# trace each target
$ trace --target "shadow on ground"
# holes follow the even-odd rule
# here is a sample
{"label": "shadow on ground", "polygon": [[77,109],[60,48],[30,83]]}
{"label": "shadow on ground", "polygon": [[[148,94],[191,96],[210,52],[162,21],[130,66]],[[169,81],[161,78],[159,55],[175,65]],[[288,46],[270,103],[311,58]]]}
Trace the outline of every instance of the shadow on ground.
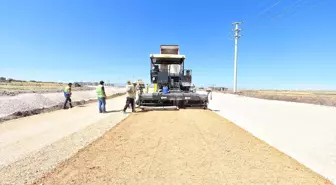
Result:
{"label": "shadow on ground", "polygon": [[124,109],[119,109],[117,110],[109,110],[105,112],[107,113],[111,113],[118,112],[122,112],[123,110]]}

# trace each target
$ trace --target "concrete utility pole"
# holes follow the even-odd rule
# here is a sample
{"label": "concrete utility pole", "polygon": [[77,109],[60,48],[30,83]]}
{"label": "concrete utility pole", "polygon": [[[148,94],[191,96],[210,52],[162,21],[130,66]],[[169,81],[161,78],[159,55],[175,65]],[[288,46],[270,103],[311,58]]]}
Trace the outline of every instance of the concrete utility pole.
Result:
{"label": "concrete utility pole", "polygon": [[233,90],[235,94],[237,91],[237,66],[238,50],[238,39],[239,39],[241,35],[239,35],[239,33],[241,30],[240,28],[239,30],[239,25],[243,23],[244,22],[234,22],[231,24],[235,25],[235,30],[234,28],[235,34],[235,46],[234,63],[234,85]]}

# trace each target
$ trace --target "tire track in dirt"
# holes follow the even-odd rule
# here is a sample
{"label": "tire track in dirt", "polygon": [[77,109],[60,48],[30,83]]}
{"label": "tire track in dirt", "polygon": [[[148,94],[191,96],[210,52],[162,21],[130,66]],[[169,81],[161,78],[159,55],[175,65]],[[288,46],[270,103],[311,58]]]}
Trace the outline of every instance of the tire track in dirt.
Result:
{"label": "tire track in dirt", "polygon": [[301,185],[332,184],[309,169],[303,166],[296,161],[254,137],[240,128],[210,111],[198,110],[178,110],[180,111],[142,112],[133,114],[85,149],[69,160],[56,168],[53,172],[47,174],[35,184],[91,184],[95,185],[112,184],[220,184],[272,184]]}
{"label": "tire track in dirt", "polygon": [[[202,139],[206,145],[207,150],[209,151],[207,156],[208,156],[203,163],[203,164],[208,162],[205,161],[210,158],[210,159],[214,157],[213,154],[213,150],[211,146],[200,129],[195,122],[196,121],[192,119],[190,122],[195,129],[199,134]],[[209,160],[209,164],[207,169],[205,170],[208,171],[209,171],[212,165],[212,160]],[[202,176],[202,180],[203,182],[206,181],[206,176],[205,178],[206,173]],[[219,184],[220,184],[220,182],[216,182]]]}

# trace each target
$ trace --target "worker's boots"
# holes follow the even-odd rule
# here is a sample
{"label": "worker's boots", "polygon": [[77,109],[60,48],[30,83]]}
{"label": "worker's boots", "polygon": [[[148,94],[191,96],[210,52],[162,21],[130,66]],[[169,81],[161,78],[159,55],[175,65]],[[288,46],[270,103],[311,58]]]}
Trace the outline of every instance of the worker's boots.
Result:
{"label": "worker's boots", "polygon": [[[67,109],[66,105],[65,107],[64,105],[63,109]],[[70,108],[74,108],[73,107],[70,103]]]}

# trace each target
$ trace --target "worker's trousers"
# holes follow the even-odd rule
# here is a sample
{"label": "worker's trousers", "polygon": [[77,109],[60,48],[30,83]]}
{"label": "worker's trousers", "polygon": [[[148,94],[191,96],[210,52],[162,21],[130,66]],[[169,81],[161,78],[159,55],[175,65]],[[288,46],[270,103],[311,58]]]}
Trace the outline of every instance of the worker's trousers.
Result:
{"label": "worker's trousers", "polygon": [[123,111],[125,112],[126,110],[129,106],[130,105],[131,105],[132,111],[133,113],[135,111],[134,98],[127,97],[125,106],[124,107]]}
{"label": "worker's trousers", "polygon": [[99,112],[101,113],[106,112],[106,98],[98,98],[98,102]]}
{"label": "worker's trousers", "polygon": [[65,109],[68,102],[69,102],[70,108],[72,108],[71,100],[70,96],[65,96],[66,99],[65,100],[63,108]]}

